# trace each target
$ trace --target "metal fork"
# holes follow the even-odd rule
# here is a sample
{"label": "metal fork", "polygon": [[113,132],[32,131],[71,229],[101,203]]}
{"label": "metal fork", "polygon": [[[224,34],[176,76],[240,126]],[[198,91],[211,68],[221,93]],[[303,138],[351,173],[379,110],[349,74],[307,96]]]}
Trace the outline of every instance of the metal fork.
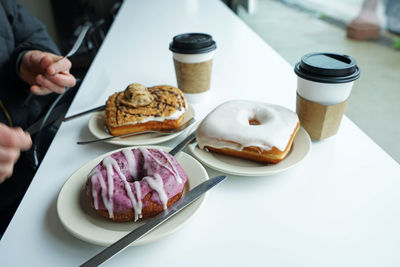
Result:
{"label": "metal fork", "polygon": [[129,137],[141,134],[151,133],[166,134],[170,134],[177,133],[182,131],[195,122],[195,118],[191,118],[191,119],[178,127],[174,129],[168,130],[149,130],[131,133],[124,134],[116,136],[112,136],[104,138],[91,140],[83,141],[78,141],[77,144],[87,144],[104,141],[110,140],[116,138]]}
{"label": "metal fork", "polygon": [[[83,25],[80,33],[78,37],[73,46],[67,54],[60,58],[55,62],[57,62],[65,58],[67,58],[75,54],[75,53],[79,48],[86,34],[90,27],[90,25],[89,23],[85,23],[87,24]],[[25,100],[23,104],[25,106],[28,104],[34,95],[31,91],[28,96]]]}

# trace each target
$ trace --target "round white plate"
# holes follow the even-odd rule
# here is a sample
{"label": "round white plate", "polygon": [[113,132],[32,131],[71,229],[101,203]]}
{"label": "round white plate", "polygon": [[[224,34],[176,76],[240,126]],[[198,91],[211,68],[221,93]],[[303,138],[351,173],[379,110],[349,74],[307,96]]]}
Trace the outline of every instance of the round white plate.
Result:
{"label": "round white plate", "polygon": [[[170,140],[176,137],[185,131],[184,129],[183,131],[176,133],[166,135],[154,133],[144,134],[139,135],[130,137],[122,138],[117,138],[105,141],[106,142],[118,145],[128,146],[141,145],[147,145],[156,144]],[[111,136],[106,129],[105,120],[105,111],[99,111],[94,113],[93,113],[89,120],[88,125],[90,131],[95,137],[99,138],[105,138]],[[195,113],[194,108],[189,104],[187,110],[185,113],[184,118],[182,124],[194,117]]]}
{"label": "round white plate", "polygon": [[209,167],[222,172],[235,175],[246,176],[263,176],[272,175],[286,170],[294,166],[303,160],[307,155],[311,149],[311,141],[307,132],[306,132],[301,126],[294,140],[293,145],[291,150],[284,160],[276,164],[264,164],[247,160],[206,151],[199,148],[196,143],[189,145],[189,148],[193,155],[201,162]]}
{"label": "round white plate", "polygon": [[[106,156],[117,151],[116,150],[93,159],[83,166],[72,175],[63,186],[59,194],[57,201],[57,213],[63,225],[71,234],[80,239],[97,245],[108,246],[115,242],[136,228],[146,222],[127,222],[123,223],[113,222],[102,217],[95,212],[91,207],[84,190],[88,173]],[[174,232],[180,227],[199,209],[205,198],[205,194],[197,200],[164,223],[148,234],[131,245],[138,245],[143,244],[157,240]],[[184,192],[190,190],[202,182],[209,179],[204,167],[195,159],[186,153],[182,152],[178,154],[177,159],[187,174],[188,180]],[[154,146],[169,152],[168,147]]]}

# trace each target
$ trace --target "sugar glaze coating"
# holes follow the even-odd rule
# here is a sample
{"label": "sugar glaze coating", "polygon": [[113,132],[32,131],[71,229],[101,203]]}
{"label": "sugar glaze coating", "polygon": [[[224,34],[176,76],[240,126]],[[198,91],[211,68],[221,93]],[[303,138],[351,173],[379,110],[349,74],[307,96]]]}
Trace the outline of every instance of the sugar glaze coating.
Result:
{"label": "sugar glaze coating", "polygon": [[143,202],[146,196],[151,193],[150,201],[156,205],[160,205],[166,210],[168,201],[175,196],[183,192],[187,177],[183,169],[174,156],[158,149],[134,148],[136,149],[127,148],[112,154],[103,159],[99,164],[95,166],[88,176],[86,187],[86,192],[94,209],[106,211],[110,219],[114,219],[114,215],[134,210],[134,221],[136,221],[144,215],[142,211],[146,206],[148,202]]}

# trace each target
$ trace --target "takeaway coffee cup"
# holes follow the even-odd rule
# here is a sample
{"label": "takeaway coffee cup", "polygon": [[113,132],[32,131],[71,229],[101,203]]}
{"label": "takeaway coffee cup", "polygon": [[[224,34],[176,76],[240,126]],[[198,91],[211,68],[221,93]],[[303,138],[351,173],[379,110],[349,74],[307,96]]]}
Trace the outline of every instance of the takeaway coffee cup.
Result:
{"label": "takeaway coffee cup", "polygon": [[359,78],[360,72],[355,59],[349,56],[345,55],[330,53],[310,53],[302,57],[300,62],[296,64],[294,70],[297,75],[297,95],[296,110],[303,128],[307,131],[312,139],[317,140],[321,140],[336,134],[339,128],[342,117],[355,80]]}
{"label": "takeaway coffee cup", "polygon": [[189,102],[201,102],[206,99],[209,93],[213,60],[216,47],[216,44],[211,35],[203,33],[184,33],[173,37],[173,41],[170,43],[169,48],[173,53],[173,57],[176,76],[178,86],[184,93]]}

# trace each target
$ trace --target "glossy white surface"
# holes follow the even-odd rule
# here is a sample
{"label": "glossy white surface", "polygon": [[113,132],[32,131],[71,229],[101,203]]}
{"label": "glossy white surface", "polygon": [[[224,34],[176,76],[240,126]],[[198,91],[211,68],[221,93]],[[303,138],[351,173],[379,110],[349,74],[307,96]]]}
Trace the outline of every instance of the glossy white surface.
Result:
{"label": "glossy white surface", "polygon": [[[128,248],[103,266],[320,266],[400,266],[400,260],[400,166],[345,116],[338,134],[321,142],[313,142],[311,153],[301,164],[285,172],[270,177],[243,177],[230,175],[228,179],[210,191],[203,206],[180,230],[169,236],[151,244]],[[127,0],[124,4],[78,93],[68,113],[70,115],[82,110],[103,104],[109,95],[124,88],[131,82],[139,82],[147,85],[176,84],[171,52],[167,49],[172,36],[184,32],[208,32],[216,40],[218,47],[214,63],[210,102],[193,105],[199,120],[221,102],[231,99],[250,99],[282,105],[295,110],[296,77],[291,66],[266,44],[220,2],[211,0],[187,1],[139,1]],[[57,216],[56,201],[60,189],[67,179],[88,161],[117,147],[110,144],[76,145],[76,140],[91,138],[87,125],[89,115],[62,124],[60,129],[21,204],[0,243],[1,266],[78,266],[103,248],[75,238],[64,229]],[[185,137],[179,137],[162,145],[172,146]],[[207,168],[210,177],[220,174]]]}

